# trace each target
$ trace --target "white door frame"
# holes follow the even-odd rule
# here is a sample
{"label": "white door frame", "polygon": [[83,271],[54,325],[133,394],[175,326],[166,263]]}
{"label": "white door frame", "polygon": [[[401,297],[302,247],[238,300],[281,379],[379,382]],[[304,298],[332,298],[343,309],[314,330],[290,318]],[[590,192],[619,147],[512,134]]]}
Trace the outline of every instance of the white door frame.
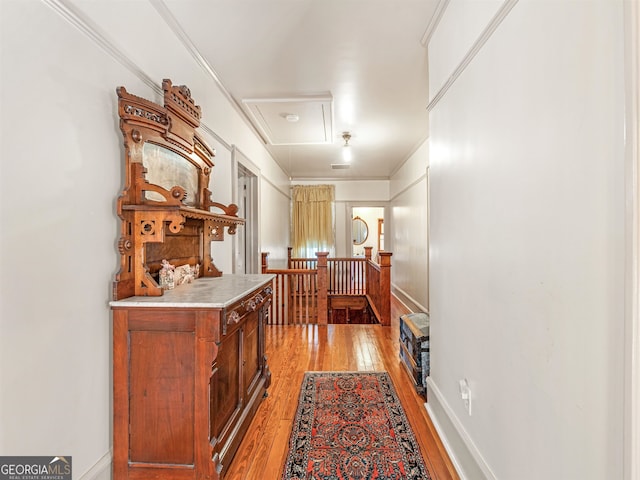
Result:
{"label": "white door frame", "polygon": [[[234,273],[260,273],[260,214],[259,207],[260,185],[260,169],[256,166],[234,145],[232,149],[234,188],[234,199],[241,209],[245,219],[245,224],[236,235],[234,257]],[[239,191],[239,185],[242,177],[247,190],[243,192]],[[242,265],[240,265],[240,257],[242,257]]]}

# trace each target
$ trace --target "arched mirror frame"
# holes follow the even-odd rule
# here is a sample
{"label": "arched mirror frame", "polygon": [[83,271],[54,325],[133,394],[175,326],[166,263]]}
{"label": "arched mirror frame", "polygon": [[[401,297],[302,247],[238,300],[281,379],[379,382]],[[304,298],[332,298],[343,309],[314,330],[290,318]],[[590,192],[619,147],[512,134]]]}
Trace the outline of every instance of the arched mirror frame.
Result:
{"label": "arched mirror frame", "polygon": [[352,219],[352,241],[353,245],[361,245],[366,242],[369,234],[369,228],[365,220],[358,216],[357,216]]}

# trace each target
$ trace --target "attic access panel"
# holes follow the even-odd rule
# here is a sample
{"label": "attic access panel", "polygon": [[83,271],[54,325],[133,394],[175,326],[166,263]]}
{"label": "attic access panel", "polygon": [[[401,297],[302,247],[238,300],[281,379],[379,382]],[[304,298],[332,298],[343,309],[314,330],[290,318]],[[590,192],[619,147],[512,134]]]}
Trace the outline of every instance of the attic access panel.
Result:
{"label": "attic access panel", "polygon": [[243,99],[243,102],[247,108],[255,125],[263,134],[270,145],[290,145],[329,144],[333,142],[332,107],[332,99],[330,95],[323,96],[288,98]]}

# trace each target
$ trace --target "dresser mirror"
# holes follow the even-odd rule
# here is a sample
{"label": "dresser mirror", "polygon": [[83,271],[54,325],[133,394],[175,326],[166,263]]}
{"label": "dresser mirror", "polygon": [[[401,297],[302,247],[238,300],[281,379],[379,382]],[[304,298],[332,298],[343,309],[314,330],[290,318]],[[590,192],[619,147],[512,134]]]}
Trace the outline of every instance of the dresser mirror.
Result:
{"label": "dresser mirror", "polygon": [[123,86],[117,89],[120,126],[124,140],[125,184],[117,203],[117,211],[121,221],[121,234],[118,244],[122,265],[114,281],[113,296],[116,300],[136,295],[145,296],[159,296],[164,293],[159,284],[159,271],[166,262],[175,267],[192,266],[199,276],[219,276],[223,273],[217,269],[211,257],[211,242],[224,240],[225,232],[233,235],[244,220],[237,217],[238,206],[232,204],[226,205],[213,201],[209,183],[215,153],[198,133],[201,117],[201,110],[191,97],[189,89],[185,86],[174,86],[167,78],[162,84],[164,95],[164,106],[131,94]]}
{"label": "dresser mirror", "polygon": [[[145,142],[142,149],[143,165],[146,171],[145,176],[147,182],[169,190],[177,184],[185,190],[185,196],[181,203],[187,206],[196,207],[198,203],[198,168],[185,157],[163,146],[150,142]],[[145,199],[160,202],[165,200],[161,194],[153,191],[145,191]]]}

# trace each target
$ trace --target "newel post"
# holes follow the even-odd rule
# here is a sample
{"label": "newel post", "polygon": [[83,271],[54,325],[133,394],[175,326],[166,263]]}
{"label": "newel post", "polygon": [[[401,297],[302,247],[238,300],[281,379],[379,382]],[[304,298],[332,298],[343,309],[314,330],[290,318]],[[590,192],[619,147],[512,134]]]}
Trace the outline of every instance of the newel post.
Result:
{"label": "newel post", "polygon": [[365,246],[364,249],[365,255],[365,259],[366,261],[370,261],[372,257],[372,251],[373,247],[371,246]]}
{"label": "newel post", "polygon": [[287,268],[290,269],[291,269],[291,265],[292,253],[293,247],[288,247],[287,258]]}
{"label": "newel post", "polygon": [[261,269],[262,274],[263,274],[267,273],[268,267],[268,260],[269,252],[262,252],[261,254],[262,258]]}
{"label": "newel post", "polygon": [[391,260],[392,252],[378,251],[380,271],[380,312],[383,326],[390,326],[391,322]]}
{"label": "newel post", "polygon": [[317,299],[318,305],[317,320],[317,324],[322,325],[326,325],[328,322],[328,278],[327,259],[329,252],[316,252],[317,262],[317,287],[318,295]]}

